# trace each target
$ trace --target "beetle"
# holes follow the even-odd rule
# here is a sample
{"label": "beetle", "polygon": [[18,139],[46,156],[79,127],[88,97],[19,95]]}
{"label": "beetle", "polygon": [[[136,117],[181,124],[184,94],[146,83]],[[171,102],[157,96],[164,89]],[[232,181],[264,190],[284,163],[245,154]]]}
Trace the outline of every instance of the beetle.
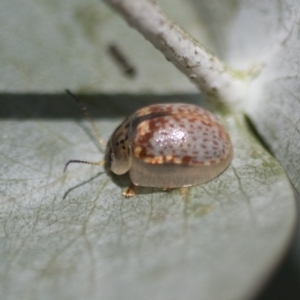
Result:
{"label": "beetle", "polygon": [[[164,104],[154,104],[140,109],[123,121],[112,134],[106,149],[105,160],[98,163],[92,163],[98,165],[105,163],[108,169],[119,176],[128,172],[133,185],[124,194],[127,198],[134,195],[134,186],[140,186],[160,188],[167,190],[201,184],[210,181],[219,175],[229,166],[233,156],[233,148],[229,135],[217,117],[199,106],[185,103],[168,103]],[[89,162],[73,160],[67,163],[65,167],[72,162],[91,163]]]}

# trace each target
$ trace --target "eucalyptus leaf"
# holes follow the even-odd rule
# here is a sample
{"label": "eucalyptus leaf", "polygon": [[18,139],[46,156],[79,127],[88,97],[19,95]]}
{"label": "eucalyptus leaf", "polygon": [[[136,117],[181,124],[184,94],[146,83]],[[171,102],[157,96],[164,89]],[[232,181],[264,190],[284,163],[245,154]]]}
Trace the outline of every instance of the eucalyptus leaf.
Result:
{"label": "eucalyptus leaf", "polygon": [[[249,299],[254,296],[277,265],[289,244],[295,223],[296,214],[293,194],[283,169],[252,134],[242,115],[227,115],[209,106],[187,79],[178,72],[151,45],[101,2],[73,0],[54,1],[34,0],[24,2],[17,0],[0,0],[0,41],[1,98],[0,121],[1,176],[0,193],[1,217],[0,272],[0,293],[3,299],[183,299]],[[61,92],[66,88],[71,88],[73,92],[89,92],[89,96],[78,95],[88,106],[105,141],[123,119],[140,107],[157,102],[188,102],[207,107],[221,117],[231,136],[235,151],[233,163],[220,177],[206,184],[185,190],[174,190],[168,193],[148,188],[138,188],[136,197],[125,200],[121,193],[129,183],[128,178],[109,175],[104,169],[82,165],[71,165],[66,174],[62,173],[65,162],[74,158],[95,161],[103,159],[104,147],[98,145],[90,126],[72,100]],[[189,32],[214,51],[238,66],[237,60],[249,62],[242,49],[239,57],[238,45],[230,47],[232,22],[241,22],[238,12],[250,5],[254,16],[262,11],[250,1],[210,1],[227,7],[221,32],[227,32],[225,49],[218,47],[220,34],[212,35],[211,28],[189,2],[183,0],[169,1],[160,0],[160,4]],[[133,79],[125,76],[106,51],[110,43],[116,43],[136,68],[138,75]],[[218,13],[219,19],[222,25],[222,14]],[[241,43],[245,40],[239,35]]]}
{"label": "eucalyptus leaf", "polygon": [[[118,299],[221,299],[247,299],[257,291],[282,255],[290,239],[295,220],[295,209],[292,192],[284,172],[276,160],[269,155],[252,135],[241,116],[224,116],[223,120],[230,133],[234,147],[235,155],[231,166],[221,175],[209,183],[184,190],[174,190],[168,193],[150,188],[138,188],[135,198],[126,199],[121,195],[128,182],[127,178],[108,175],[102,168],[83,165],[70,165],[66,174],[62,174],[64,163],[73,158],[95,161],[103,159],[103,148],[99,148],[90,134],[89,124],[79,118],[80,112],[66,96],[20,96],[15,99],[8,95],[1,104],[2,110],[1,137],[1,199],[2,244],[1,249],[1,295],[6,299]],[[103,138],[107,140],[111,132],[129,111],[153,102],[172,101],[201,103],[199,96],[134,97],[98,95],[94,97],[88,96],[86,100],[95,100],[88,105],[95,118],[97,127],[103,132]],[[128,106],[129,101],[136,105]]]}
{"label": "eucalyptus leaf", "polygon": [[287,171],[290,179],[298,191],[300,191],[300,163],[299,158],[300,136],[299,114],[300,110],[299,100],[300,90],[299,80],[300,42],[299,23],[300,17],[300,4],[298,0],[281,0],[277,1],[267,0],[260,1],[252,0],[227,0],[223,1],[213,0],[196,1],[191,0],[205,24],[210,35],[214,37],[214,48],[225,59],[230,66],[245,70],[255,68],[262,69],[249,88],[249,98],[246,107],[246,111],[265,142]]}
{"label": "eucalyptus leaf", "polygon": [[[61,92],[67,87],[77,91],[88,92],[93,92],[97,91],[113,93],[120,91],[145,93],[156,92],[164,93],[190,91],[197,92],[196,88],[181,74],[156,50],[142,37],[128,26],[124,21],[101,1],[87,0],[65,0],[61,1],[35,0],[26,1],[12,0],[1,0],[0,23],[1,27],[0,36],[1,43],[0,52],[2,58],[0,62],[1,76],[0,87],[1,91],[22,92]],[[108,53],[108,46],[115,42],[136,68],[138,76],[133,80],[128,79],[118,67]],[[175,6],[165,1],[167,7],[171,8],[177,17],[183,8],[186,13],[182,22],[186,22],[192,33],[198,32],[199,24],[196,13],[191,17],[192,8],[182,0]],[[158,72],[158,66],[163,66],[163,71]],[[199,31],[198,38],[203,30]]]}

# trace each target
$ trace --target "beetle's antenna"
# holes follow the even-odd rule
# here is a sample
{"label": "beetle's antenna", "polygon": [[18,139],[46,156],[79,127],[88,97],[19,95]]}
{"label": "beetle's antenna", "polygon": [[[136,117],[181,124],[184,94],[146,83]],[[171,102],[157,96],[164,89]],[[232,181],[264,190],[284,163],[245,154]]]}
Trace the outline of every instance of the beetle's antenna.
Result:
{"label": "beetle's antenna", "polygon": [[[87,119],[88,119],[97,138],[100,145],[105,146],[106,144],[101,137],[101,136],[95,124],[86,107],[70,90],[66,89],[66,93],[73,98],[76,102],[78,106],[82,111]],[[69,160],[65,165],[63,172],[65,173],[67,168],[70,163],[78,163],[94,165],[101,166],[106,162],[104,160],[97,162],[92,162],[80,160]]]}
{"label": "beetle's antenna", "polygon": [[106,146],[106,144],[102,138],[101,139],[101,135],[96,126],[91,116],[88,111],[86,106],[78,99],[78,97],[73,94],[70,90],[66,89],[66,93],[73,98],[76,102],[79,108],[81,109],[85,116],[89,121],[95,134],[98,141],[100,145],[105,146]]}
{"label": "beetle's antenna", "polygon": [[78,160],[69,160],[65,165],[63,172],[64,174],[67,168],[70,163],[80,163],[93,165],[102,166],[105,162],[104,160],[97,162],[93,162]]}

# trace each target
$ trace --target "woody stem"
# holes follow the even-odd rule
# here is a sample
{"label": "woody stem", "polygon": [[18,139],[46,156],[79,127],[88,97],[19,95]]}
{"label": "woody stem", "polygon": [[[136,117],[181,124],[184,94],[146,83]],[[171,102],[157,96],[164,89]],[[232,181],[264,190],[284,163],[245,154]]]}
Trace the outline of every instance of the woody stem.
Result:
{"label": "woody stem", "polygon": [[175,23],[165,14],[161,10],[152,0],[104,0],[124,17],[130,25],[136,29],[159,50],[163,53],[167,60],[170,61],[182,72],[204,93],[228,104],[240,102],[243,97],[245,92],[245,83],[234,76],[234,72],[230,71],[220,60],[209,52],[205,48],[182,29],[179,25]]}

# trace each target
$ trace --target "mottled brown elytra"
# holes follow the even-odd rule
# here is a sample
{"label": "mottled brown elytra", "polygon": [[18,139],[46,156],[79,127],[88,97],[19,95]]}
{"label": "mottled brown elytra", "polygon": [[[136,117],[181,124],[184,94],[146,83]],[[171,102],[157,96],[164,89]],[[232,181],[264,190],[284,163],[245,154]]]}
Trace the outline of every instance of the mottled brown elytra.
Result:
{"label": "mottled brown elytra", "polygon": [[[138,110],[122,122],[112,135],[107,146],[105,161],[91,164],[101,165],[105,162],[110,170],[119,176],[128,172],[133,185],[166,189],[185,187],[205,183],[220,175],[229,165],[233,156],[233,147],[229,136],[224,127],[216,117],[206,110],[195,105],[180,103],[171,104],[154,104]],[[129,197],[134,195],[134,190],[131,186],[123,195]],[[67,162],[81,162],[73,161]]]}

